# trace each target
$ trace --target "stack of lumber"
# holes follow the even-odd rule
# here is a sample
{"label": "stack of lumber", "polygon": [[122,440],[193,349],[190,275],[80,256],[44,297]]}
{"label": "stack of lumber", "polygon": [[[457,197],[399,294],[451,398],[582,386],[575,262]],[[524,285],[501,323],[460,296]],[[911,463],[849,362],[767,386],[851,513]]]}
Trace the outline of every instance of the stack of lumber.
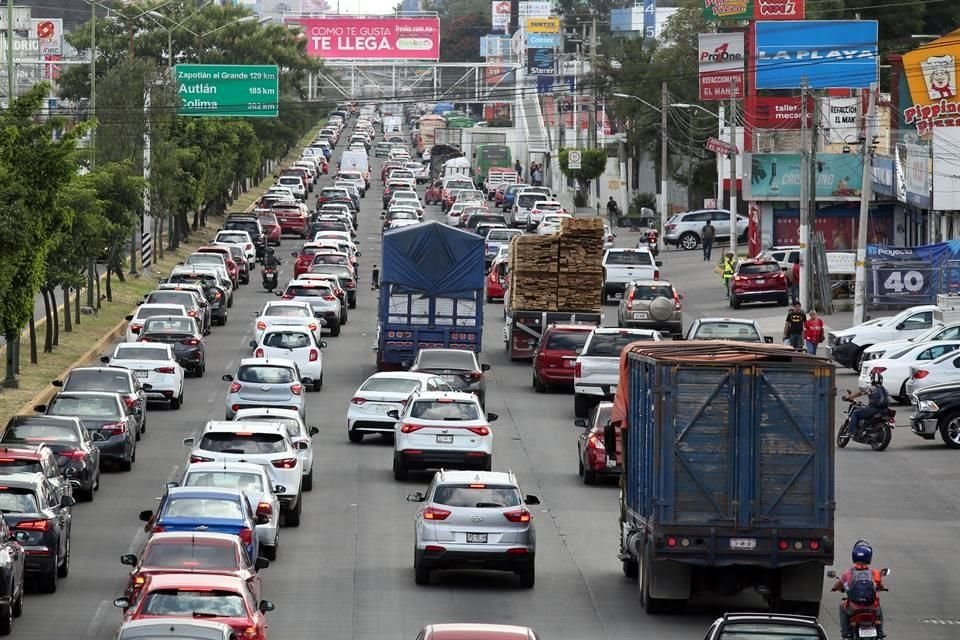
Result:
{"label": "stack of lumber", "polygon": [[558,257],[560,241],[558,236],[536,236],[522,235],[514,238],[511,242],[509,264],[511,279],[509,290],[510,298],[510,307],[516,309],[536,309],[556,312],[556,295],[559,264]]}

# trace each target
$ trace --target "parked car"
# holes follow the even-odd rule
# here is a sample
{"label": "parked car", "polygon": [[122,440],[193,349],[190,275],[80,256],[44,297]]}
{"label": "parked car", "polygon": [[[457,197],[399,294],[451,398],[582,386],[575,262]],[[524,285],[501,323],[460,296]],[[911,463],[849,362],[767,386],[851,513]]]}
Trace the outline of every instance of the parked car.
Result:
{"label": "parked car", "polygon": [[[663,242],[668,245],[672,245],[687,250],[695,249],[702,242],[701,230],[708,219],[715,228],[716,241],[728,240],[730,236],[730,212],[725,210],[703,209],[673,215],[667,222],[664,229]],[[748,220],[745,216],[737,215],[737,230],[738,239],[745,239],[748,224]]]}
{"label": "parked car", "polygon": [[960,341],[949,341],[943,340],[930,343],[911,344],[906,348],[889,353],[885,357],[869,361],[862,366],[857,383],[862,390],[870,387],[872,373],[879,373],[883,378],[883,384],[889,395],[902,403],[909,403],[909,397],[906,392],[906,384],[915,370],[921,369],[927,364],[960,348]]}
{"label": "parked car", "polygon": [[583,348],[594,326],[585,324],[555,324],[547,327],[538,342],[532,361],[532,384],[536,392],[541,393],[547,391],[550,386],[559,386],[572,387],[574,380],[574,372],[577,355]]}
{"label": "parked car", "polygon": [[913,410],[910,420],[912,433],[926,440],[933,440],[938,433],[945,446],[951,449],[960,449],[960,376],[955,381],[928,386],[911,393],[910,398]]}
{"label": "parked car", "polygon": [[891,317],[883,317],[872,319],[848,329],[827,332],[828,354],[841,365],[860,372],[864,350],[877,343],[913,338],[942,323],[935,319],[934,314],[938,307],[934,305],[921,305],[906,309]]}
{"label": "parked car", "polygon": [[485,406],[485,395],[486,389],[485,372],[490,369],[490,364],[480,364],[474,352],[455,349],[437,348],[419,349],[410,371],[436,374],[456,390],[476,394],[482,408]]}
{"label": "parked car", "polygon": [[773,301],[782,306],[786,306],[789,301],[788,288],[785,275],[776,261],[770,260],[744,260],[736,264],[730,287],[729,303],[732,308],[739,309],[743,303],[764,302]]}
{"label": "parked car", "polygon": [[592,409],[586,418],[577,418],[574,425],[583,429],[578,438],[578,473],[584,484],[590,485],[595,484],[602,477],[618,477],[622,472],[622,468],[617,462],[615,451],[606,451],[604,431],[611,419],[613,408],[613,402],[601,402]]}
{"label": "parked car", "polygon": [[932,361],[921,364],[917,364],[910,367],[910,377],[905,384],[905,392],[909,396],[927,387],[954,382],[960,380],[960,351],[952,351]]}
{"label": "parked car", "polygon": [[662,280],[636,280],[628,284],[618,307],[617,327],[656,329],[662,333],[682,334],[682,296],[670,282]]}

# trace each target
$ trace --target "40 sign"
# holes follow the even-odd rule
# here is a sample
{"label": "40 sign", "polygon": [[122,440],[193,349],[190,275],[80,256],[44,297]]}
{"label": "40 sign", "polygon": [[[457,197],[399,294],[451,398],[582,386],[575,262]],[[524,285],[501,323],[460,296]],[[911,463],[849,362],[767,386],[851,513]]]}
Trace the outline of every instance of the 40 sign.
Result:
{"label": "40 sign", "polygon": [[279,85],[279,71],[276,65],[217,65],[183,64],[174,67],[174,76],[181,102],[176,114],[183,116],[206,117],[247,117],[270,118],[278,117]]}

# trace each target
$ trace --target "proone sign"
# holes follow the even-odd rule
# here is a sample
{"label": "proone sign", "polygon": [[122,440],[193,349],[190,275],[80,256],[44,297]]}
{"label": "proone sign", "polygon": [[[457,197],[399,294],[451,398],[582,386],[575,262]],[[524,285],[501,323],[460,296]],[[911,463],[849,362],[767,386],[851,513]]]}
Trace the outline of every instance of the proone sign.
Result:
{"label": "proone sign", "polygon": [[185,116],[232,117],[251,117],[272,118],[278,116],[279,74],[278,67],[274,65],[217,65],[183,64],[174,67],[174,76],[181,102],[176,114]]}

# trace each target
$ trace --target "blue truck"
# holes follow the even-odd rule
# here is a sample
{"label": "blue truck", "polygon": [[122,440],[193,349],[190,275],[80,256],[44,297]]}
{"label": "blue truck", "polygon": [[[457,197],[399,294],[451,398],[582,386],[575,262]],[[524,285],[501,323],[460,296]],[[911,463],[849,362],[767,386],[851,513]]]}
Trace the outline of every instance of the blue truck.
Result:
{"label": "blue truck", "polygon": [[620,518],[620,558],[625,575],[638,579],[641,605],[651,614],[682,609],[692,595],[703,592],[731,595],[752,587],[765,598],[773,611],[818,616],[825,566],[832,563],[834,551],[834,366],[828,360],[798,353],[779,345],[750,345],[720,341],[634,343],[623,353],[613,422],[604,431],[607,450],[616,452],[623,466]]}
{"label": "blue truck", "polygon": [[378,314],[376,361],[378,370],[408,368],[420,348],[455,348],[480,353],[482,346],[483,313],[485,269],[484,260],[484,239],[480,236],[436,222],[432,221],[388,231],[383,235]]}

